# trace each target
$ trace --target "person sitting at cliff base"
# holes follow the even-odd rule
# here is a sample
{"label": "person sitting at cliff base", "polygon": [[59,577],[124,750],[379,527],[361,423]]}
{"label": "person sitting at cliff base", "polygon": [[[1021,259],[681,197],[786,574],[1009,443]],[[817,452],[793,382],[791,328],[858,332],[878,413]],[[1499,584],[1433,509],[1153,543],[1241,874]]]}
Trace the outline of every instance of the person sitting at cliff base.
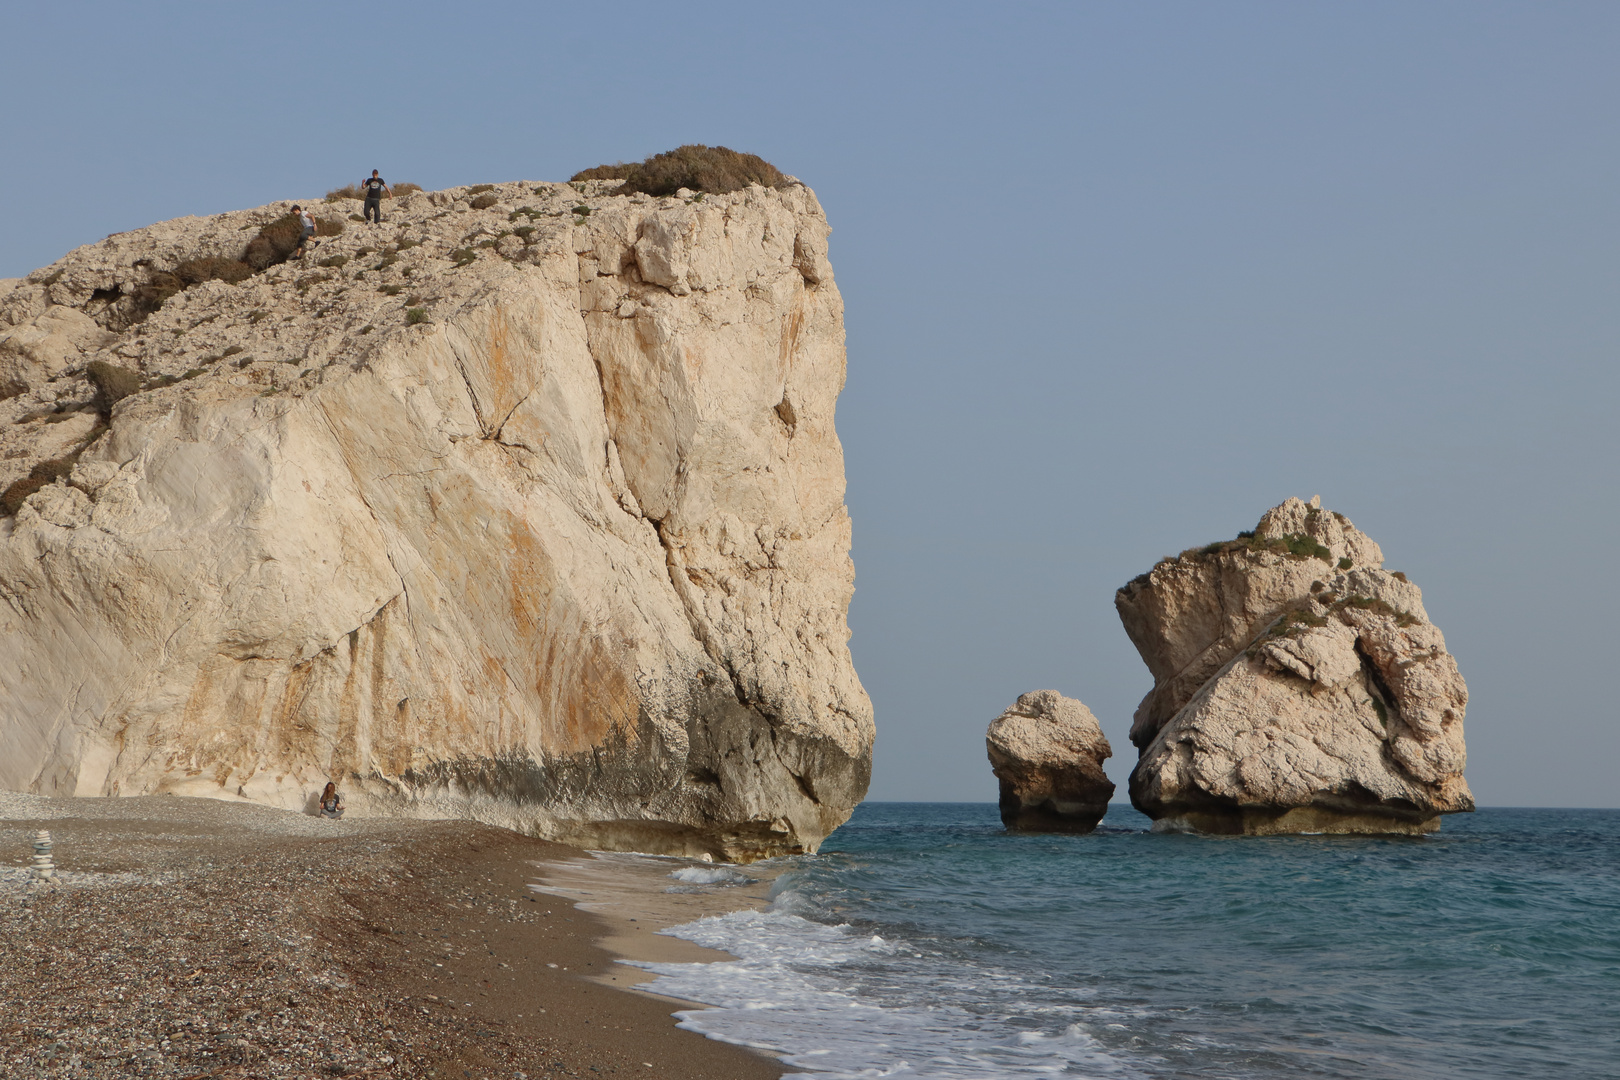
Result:
{"label": "person sitting at cliff base", "polygon": [[320,805],[321,816],[329,818],[341,818],[345,808],[333,782],[328,782],[321,796]]}

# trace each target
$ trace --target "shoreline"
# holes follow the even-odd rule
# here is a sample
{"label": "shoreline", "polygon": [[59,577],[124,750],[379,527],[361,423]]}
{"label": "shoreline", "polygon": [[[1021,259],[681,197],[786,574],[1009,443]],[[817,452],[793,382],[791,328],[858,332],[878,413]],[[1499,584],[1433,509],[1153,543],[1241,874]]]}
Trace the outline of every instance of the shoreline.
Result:
{"label": "shoreline", "polygon": [[[615,1074],[692,1080],[777,1080],[787,1068],[763,1054],[676,1028],[675,1007],[704,1007],[636,989],[653,976],[620,960],[707,960],[725,956],[652,931],[738,906],[743,888],[721,890],[722,906],[700,893],[662,893],[676,859],[626,875],[621,856],[599,859],[581,850],[472,822],[383,819],[326,820],[249,804],[170,796],[106,799],[51,798],[0,792],[0,950],[14,961],[0,967],[0,1072],[16,1076],[247,1078],[364,1077],[526,1078]],[[27,846],[39,828],[51,830],[60,882],[44,887],[26,884]]]}
{"label": "shoreline", "polygon": [[[654,993],[644,987],[659,977],[636,963],[704,963],[737,960],[732,954],[661,933],[664,929],[739,910],[765,908],[776,873],[759,873],[757,865],[707,864],[687,858],[629,853],[589,852],[579,857],[539,864],[543,884],[532,887],[598,919],[605,931],[596,943],[617,960],[613,970],[589,977],[603,984],[644,994],[690,1009],[710,1008],[707,1004]],[[705,888],[703,883],[671,882],[671,872],[685,868],[725,874],[728,881],[707,883],[721,888]]]}

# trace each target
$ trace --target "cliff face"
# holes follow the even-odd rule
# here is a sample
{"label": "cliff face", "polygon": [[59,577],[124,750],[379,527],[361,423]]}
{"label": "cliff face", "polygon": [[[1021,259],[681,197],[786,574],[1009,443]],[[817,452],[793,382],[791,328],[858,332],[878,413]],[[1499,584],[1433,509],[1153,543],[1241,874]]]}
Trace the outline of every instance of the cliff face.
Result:
{"label": "cliff face", "polygon": [[[386,225],[349,224],[306,255],[233,283],[210,279],[173,294],[144,319],[162,270],[240,256],[245,242],[290,205],[170,222],[90,245],[0,292],[0,374],[15,395],[0,403],[0,488],[30,474],[52,478],[0,523],[0,786],[49,794],[128,795],[169,791],[303,807],[329,776],[341,781],[356,812],[472,817],[590,846],[751,858],[815,848],[865,794],[873,735],[871,709],[846,649],[853,570],[834,404],[845,375],[841,301],[825,257],[827,221],[804,186],[700,198],[611,197],[595,182],[420,193],[385,202]],[[83,374],[96,359],[139,372],[142,389],[109,408]],[[317,210],[341,221],[352,203]]]}
{"label": "cliff face", "polygon": [[1474,809],[1464,776],[1466,686],[1438,628],[1428,621],[1420,590],[1401,574],[1384,571],[1379,547],[1339,515],[1292,498],[1264,515],[1253,534],[1168,559],[1117,592],[1116,605],[1127,630],[1157,681],[1137,711],[1132,737],[1142,752],[1129,784],[1132,802],[1159,826],[1215,832],[1424,832],[1438,827],[1440,814]]}

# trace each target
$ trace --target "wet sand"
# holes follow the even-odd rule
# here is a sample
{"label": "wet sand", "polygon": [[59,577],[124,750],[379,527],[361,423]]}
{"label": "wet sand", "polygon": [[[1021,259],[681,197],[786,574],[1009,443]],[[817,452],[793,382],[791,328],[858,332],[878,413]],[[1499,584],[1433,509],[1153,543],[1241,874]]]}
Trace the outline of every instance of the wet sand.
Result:
{"label": "wet sand", "polygon": [[[613,856],[598,861],[575,849],[472,823],[349,819],[334,822],[248,805],[169,797],[105,800],[46,799],[0,794],[0,1075],[24,1077],[443,1077],[455,1079],[622,1075],[700,1080],[776,1080],[784,1069],[768,1057],[676,1029],[672,1001],[633,990],[647,975],[616,960],[705,960],[720,955],[652,930],[763,900],[763,885],[712,892],[668,893],[675,861]],[[61,881],[44,888],[27,883],[28,842],[39,827],[52,831]]]}
{"label": "wet sand", "polygon": [[[575,905],[577,909],[596,917],[604,929],[597,943],[620,961],[662,963],[700,963],[736,959],[728,954],[658,932],[667,928],[740,909],[765,907],[774,874],[755,867],[726,867],[728,875],[751,880],[748,885],[729,881],[723,885],[686,884],[673,879],[671,873],[684,868],[708,870],[713,868],[695,860],[631,854],[599,853],[541,864],[538,891]],[[623,962],[589,978],[607,985],[646,992],[646,984],[658,977],[642,968]],[[703,1006],[663,997],[688,1009]]]}

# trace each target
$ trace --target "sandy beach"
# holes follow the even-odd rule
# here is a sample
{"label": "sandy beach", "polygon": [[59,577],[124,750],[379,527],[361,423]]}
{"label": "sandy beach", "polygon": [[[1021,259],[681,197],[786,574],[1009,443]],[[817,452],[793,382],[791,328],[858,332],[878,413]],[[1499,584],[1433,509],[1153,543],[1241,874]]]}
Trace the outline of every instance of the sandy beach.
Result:
{"label": "sandy beach", "polygon": [[[0,1074],[9,1077],[147,1077],[224,1078],[386,1077],[513,1078],[608,1075],[747,1080],[777,1078],[784,1069],[763,1055],[680,1031],[670,1013],[684,1004],[631,990],[648,976],[615,960],[708,960],[722,955],[653,932],[661,927],[763,900],[764,882],[724,892],[668,892],[670,861],[587,853],[479,824],[368,819],[323,820],[247,804],[163,796],[125,799],[53,799],[0,792]],[[52,886],[30,884],[26,867],[30,840],[41,827],[52,832],[59,877]]]}

